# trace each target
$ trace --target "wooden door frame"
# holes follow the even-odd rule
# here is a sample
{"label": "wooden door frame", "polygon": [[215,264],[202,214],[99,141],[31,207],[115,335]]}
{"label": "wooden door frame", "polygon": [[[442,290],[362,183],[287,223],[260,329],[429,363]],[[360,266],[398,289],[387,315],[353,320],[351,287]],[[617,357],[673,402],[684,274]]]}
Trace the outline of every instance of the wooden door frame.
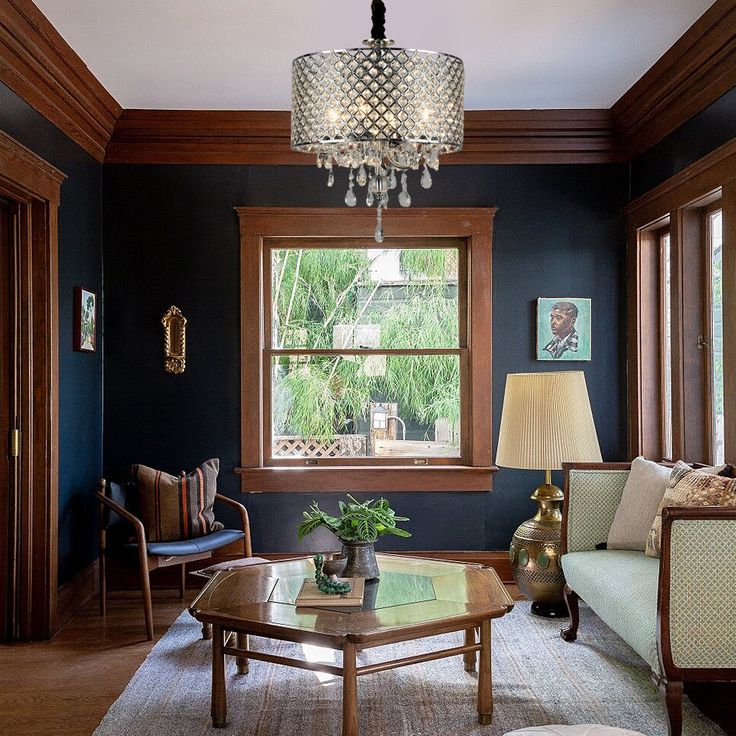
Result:
{"label": "wooden door frame", "polygon": [[0,194],[18,203],[20,211],[20,316],[20,396],[21,447],[19,468],[22,490],[20,504],[20,549],[18,565],[18,637],[23,640],[48,639],[56,630],[56,617],[58,562],[58,464],[59,440],[58,417],[58,210],[61,184],[67,176],[0,130]]}

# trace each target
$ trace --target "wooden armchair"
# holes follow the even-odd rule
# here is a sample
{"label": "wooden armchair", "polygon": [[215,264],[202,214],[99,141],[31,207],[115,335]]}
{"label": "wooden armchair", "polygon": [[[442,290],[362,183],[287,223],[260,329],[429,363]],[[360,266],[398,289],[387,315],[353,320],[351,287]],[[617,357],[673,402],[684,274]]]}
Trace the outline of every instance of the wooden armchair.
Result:
{"label": "wooden armchair", "polygon": [[[244,557],[252,557],[251,539],[248,512],[244,506],[231,498],[217,493],[214,500],[236,509],[240,516],[242,530],[223,529],[201,537],[185,540],[165,542],[147,542],[143,522],[135,515],[132,500],[135,488],[133,484],[116,484],[101,478],[96,496],[99,502],[99,580],[100,614],[104,616],[106,612],[106,557],[109,551],[136,552],[140,571],[147,639],[153,640],[153,616],[149,572],[155,569],[179,565],[181,569],[180,594],[184,599],[186,578],[186,563],[210,558],[215,550],[242,539]],[[130,525],[133,529],[135,540],[130,542]]]}

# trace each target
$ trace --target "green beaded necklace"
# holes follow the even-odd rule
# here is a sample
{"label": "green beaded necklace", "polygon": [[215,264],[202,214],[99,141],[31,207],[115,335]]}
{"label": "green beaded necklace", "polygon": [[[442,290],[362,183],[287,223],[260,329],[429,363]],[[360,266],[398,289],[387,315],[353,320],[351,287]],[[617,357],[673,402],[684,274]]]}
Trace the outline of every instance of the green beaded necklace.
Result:
{"label": "green beaded necklace", "polygon": [[348,583],[340,582],[337,579],[333,580],[323,573],[324,560],[324,556],[318,553],[314,556],[315,572],[315,579],[318,589],[323,593],[333,595],[341,595],[351,591],[351,587]]}

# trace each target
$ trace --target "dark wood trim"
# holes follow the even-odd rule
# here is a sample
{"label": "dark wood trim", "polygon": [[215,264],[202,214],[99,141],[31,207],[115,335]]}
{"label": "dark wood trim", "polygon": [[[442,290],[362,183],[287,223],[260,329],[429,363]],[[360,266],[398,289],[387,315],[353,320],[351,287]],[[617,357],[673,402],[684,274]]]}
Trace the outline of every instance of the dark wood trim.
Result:
{"label": "dark wood trim", "polygon": [[[290,111],[174,110],[126,109],[119,117],[105,157],[105,163],[234,164],[293,164],[314,165],[314,156],[292,151],[290,145]],[[624,160],[616,145],[610,110],[474,110],[465,112],[465,137],[462,151],[442,158],[442,164],[606,163]]]}
{"label": "dark wood trim", "polygon": [[116,122],[122,109],[119,105],[31,0],[7,0],[0,5],[0,80],[96,159],[102,161]]}
{"label": "dark wood trim", "polygon": [[95,560],[71,579],[59,587],[57,599],[57,628],[59,629],[66,625],[74,616],[77,612],[81,610],[90,599],[98,593],[99,575],[99,560]]}
{"label": "dark wood trim", "polygon": [[19,313],[20,355],[19,418],[21,434],[20,463],[20,520],[18,570],[18,590],[19,600],[17,634],[20,639],[41,639],[50,637],[57,628],[58,512],[58,454],[59,450],[58,407],[58,207],[63,174],[0,131],[0,194],[16,202],[19,209]]}
{"label": "dark wood trim", "polygon": [[393,490],[491,490],[492,471],[491,342],[491,276],[493,208],[447,208],[388,210],[384,215],[385,230],[388,238],[461,238],[468,252],[468,271],[461,277],[467,280],[469,307],[465,331],[469,344],[460,346],[468,355],[467,381],[463,388],[467,420],[471,429],[462,466],[418,467],[410,464],[410,457],[404,467],[367,467],[348,470],[344,467],[273,467],[266,446],[268,440],[263,417],[270,415],[268,404],[270,373],[265,364],[269,346],[266,278],[269,264],[266,257],[275,240],[300,238],[311,239],[366,238],[371,236],[375,227],[375,212],[368,208],[355,210],[319,208],[235,208],[240,220],[241,254],[241,467],[235,470],[241,474],[242,491]]}
{"label": "dark wood trim", "polygon": [[[704,322],[707,317],[704,277],[705,273],[702,221],[702,212],[719,200],[723,205],[724,302],[724,390],[736,391],[733,375],[736,358],[732,342],[736,337],[736,312],[733,294],[736,284],[734,252],[736,236],[736,142],[735,138],[630,204],[625,211],[628,216],[628,313],[627,342],[630,457],[640,454],[661,458],[660,430],[652,431],[652,422],[660,419],[662,406],[651,398],[659,396],[658,371],[658,351],[652,352],[652,336],[660,333],[659,319],[646,306],[654,297],[653,290],[659,291],[659,277],[643,266],[652,233],[665,222],[669,223],[671,257],[673,456],[705,461],[711,457],[706,350],[697,350],[698,335],[705,334]],[[736,460],[736,419],[726,412],[726,461]]]}
{"label": "dark wood trim", "polygon": [[717,0],[683,35],[611,108],[622,147],[631,159],[651,147],[736,85],[736,4],[731,0]]}
{"label": "dark wood trim", "polygon": [[[723,231],[722,251],[723,255],[722,282],[724,324],[723,346],[724,366],[729,366],[730,370],[724,370],[724,397],[731,397],[728,404],[732,411],[726,411],[724,419],[725,428],[724,460],[732,464],[736,464],[736,411],[733,411],[733,398],[736,394],[736,372],[733,368],[736,364],[736,291],[736,179],[732,179],[724,184],[722,191]],[[731,317],[726,319],[727,314]]]}
{"label": "dark wood trim", "polygon": [[387,492],[391,491],[412,492],[440,491],[445,492],[487,492],[492,490],[492,476],[497,470],[497,466],[445,466],[431,465],[415,467],[409,466],[353,466],[327,466],[238,468],[234,471],[240,475],[242,492],[282,492],[286,493],[303,492],[343,492],[347,490],[361,492]]}
{"label": "dark wood trim", "polygon": [[677,209],[702,199],[720,188],[727,182],[736,179],[736,137],[679,172],[629,204],[624,211],[634,228],[646,228]]}

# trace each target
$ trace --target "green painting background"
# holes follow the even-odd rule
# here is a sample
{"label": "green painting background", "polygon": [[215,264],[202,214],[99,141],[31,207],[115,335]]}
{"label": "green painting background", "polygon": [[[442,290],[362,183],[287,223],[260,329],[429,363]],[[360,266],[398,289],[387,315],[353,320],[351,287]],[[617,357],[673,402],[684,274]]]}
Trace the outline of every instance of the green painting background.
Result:
{"label": "green painting background", "polygon": [[[591,300],[587,298],[563,297],[544,297],[537,300],[536,356],[538,360],[545,360],[557,362],[568,361],[586,361],[591,360]],[[574,303],[578,309],[578,315],[575,325],[579,338],[578,351],[574,353],[567,351],[561,357],[556,359],[543,349],[553,337],[550,327],[550,313],[553,304],[563,301]]]}

